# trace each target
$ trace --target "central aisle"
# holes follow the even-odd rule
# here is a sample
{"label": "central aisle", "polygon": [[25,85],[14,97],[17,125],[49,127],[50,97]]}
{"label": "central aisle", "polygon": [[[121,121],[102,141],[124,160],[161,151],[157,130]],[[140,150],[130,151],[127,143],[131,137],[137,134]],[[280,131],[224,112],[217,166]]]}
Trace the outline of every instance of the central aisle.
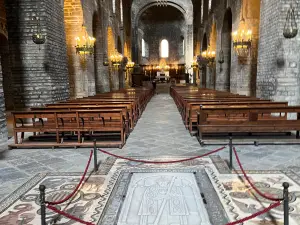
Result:
{"label": "central aisle", "polygon": [[130,135],[125,146],[123,148],[126,152],[130,151],[131,154],[138,153],[134,155],[146,156],[165,155],[178,155],[199,150],[200,145],[195,137],[191,137],[188,131],[186,130],[176,106],[169,94],[160,94],[154,96],[148,104],[134,130]]}

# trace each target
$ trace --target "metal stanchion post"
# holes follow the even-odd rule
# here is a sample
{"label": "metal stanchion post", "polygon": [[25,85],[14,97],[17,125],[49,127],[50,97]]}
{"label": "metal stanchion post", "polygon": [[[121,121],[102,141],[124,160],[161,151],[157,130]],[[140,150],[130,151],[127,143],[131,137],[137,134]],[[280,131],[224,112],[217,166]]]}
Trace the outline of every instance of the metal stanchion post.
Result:
{"label": "metal stanchion post", "polygon": [[45,191],[46,187],[44,185],[40,185],[39,188],[40,193],[40,197],[41,213],[40,211],[41,215],[41,225],[46,225],[46,211],[45,196]]}
{"label": "metal stanchion post", "polygon": [[284,225],[289,225],[289,193],[288,189],[289,187],[289,183],[285,182],[283,184],[284,189],[283,192],[284,203],[283,201],[284,207]]}
{"label": "metal stanchion post", "polygon": [[232,141],[232,137],[229,137],[229,167],[231,171],[233,167],[233,159],[232,161],[233,153],[233,148]]}
{"label": "metal stanchion post", "polygon": [[97,172],[98,170],[98,165],[96,164],[98,164],[97,160],[98,162],[97,157],[97,150],[96,143],[96,139],[94,139],[93,143],[94,141],[94,151],[93,149],[94,157],[94,172]]}

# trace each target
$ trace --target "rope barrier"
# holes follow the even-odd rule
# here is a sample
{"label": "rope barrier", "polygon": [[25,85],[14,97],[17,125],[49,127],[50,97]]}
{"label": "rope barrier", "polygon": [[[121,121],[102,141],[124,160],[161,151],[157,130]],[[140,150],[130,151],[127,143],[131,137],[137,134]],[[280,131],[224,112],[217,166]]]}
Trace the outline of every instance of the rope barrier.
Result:
{"label": "rope barrier", "polygon": [[268,200],[273,201],[281,201],[285,199],[283,198],[273,198],[266,195],[256,188],[254,184],[251,182],[244,169],[239,158],[236,150],[234,146],[233,150],[238,164],[243,174],[247,181],[250,185],[252,188],[253,189],[262,197]]}
{"label": "rope barrier", "polygon": [[281,203],[282,202],[278,202],[273,204],[272,204],[268,207],[261,211],[255,213],[249,216],[234,222],[227,223],[226,225],[234,225],[238,224],[243,223],[246,221],[250,220],[256,217],[266,213],[273,209],[274,208],[278,207]]}
{"label": "rope barrier", "polygon": [[218,152],[224,149],[225,149],[225,145],[224,147],[220,148],[217,149],[202,155],[185,159],[180,160],[168,161],[153,161],[139,160],[131,158],[121,156],[113,154],[101,149],[98,149],[99,151],[103,153],[117,158],[131,161],[135,162],[139,162],[147,164],[170,164],[183,162],[192,160],[204,157]]}
{"label": "rope barrier", "polygon": [[77,222],[87,225],[96,225],[90,222],[87,222],[71,215],[66,213],[67,212],[60,211],[62,210],[59,210],[53,206],[49,205],[46,206],[46,207],[51,210],[61,215]]}
{"label": "rope barrier", "polygon": [[84,174],[83,174],[79,183],[72,193],[63,199],[59,201],[55,202],[50,202],[46,201],[45,203],[49,204],[50,205],[56,205],[61,204],[67,201],[75,195],[75,193],[76,193],[83,182],[85,178],[87,172],[92,158],[93,152],[92,150],[90,153],[90,154],[88,162],[85,169]]}

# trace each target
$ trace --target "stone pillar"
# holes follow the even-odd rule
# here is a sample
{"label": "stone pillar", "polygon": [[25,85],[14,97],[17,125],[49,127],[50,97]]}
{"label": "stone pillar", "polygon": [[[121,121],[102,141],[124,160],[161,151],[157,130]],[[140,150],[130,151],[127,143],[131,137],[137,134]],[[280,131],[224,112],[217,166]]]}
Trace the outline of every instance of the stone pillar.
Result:
{"label": "stone pillar", "polygon": [[193,25],[187,25],[187,34],[185,40],[186,38],[186,48],[185,61],[186,65],[191,65],[193,60],[193,48],[194,50],[193,41]]}
{"label": "stone pillar", "polygon": [[[45,104],[67,99],[69,96],[69,86],[65,34],[64,27],[63,6],[56,1],[40,0],[41,1],[23,0],[10,0],[6,2],[8,33],[12,75],[14,79],[14,103],[16,108],[25,108],[44,105]],[[47,39],[45,44],[39,46],[33,43],[32,38],[32,34],[37,28],[36,17],[38,11],[41,22],[42,33],[46,35]]]}
{"label": "stone pillar", "polygon": [[[288,101],[290,105],[300,105],[300,51],[299,53],[300,45],[300,37],[299,33],[294,39],[285,39],[283,35],[283,30],[287,14],[287,11],[290,5],[294,1],[290,0],[279,0],[277,1],[262,1],[261,6],[261,19],[260,36],[258,56],[257,87],[257,96],[262,98],[275,100],[276,101]],[[296,17],[299,28],[300,19],[297,15],[297,10],[299,14],[299,8],[296,8]]]}
{"label": "stone pillar", "polygon": [[1,62],[1,55],[0,57],[0,152],[1,152],[7,149],[7,140],[8,136],[7,129],[6,117],[5,110],[5,102],[3,88],[3,78]]}

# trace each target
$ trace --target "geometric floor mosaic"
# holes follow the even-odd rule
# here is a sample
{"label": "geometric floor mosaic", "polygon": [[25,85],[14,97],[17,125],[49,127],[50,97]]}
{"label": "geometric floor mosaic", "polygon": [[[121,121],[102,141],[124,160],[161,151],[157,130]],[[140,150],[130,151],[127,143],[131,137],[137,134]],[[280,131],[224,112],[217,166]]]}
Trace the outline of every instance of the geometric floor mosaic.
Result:
{"label": "geometric floor mosaic", "polygon": [[[102,162],[97,173],[89,174],[89,178],[70,203],[59,205],[58,209],[62,210],[76,217],[95,224],[107,225],[111,224],[150,225],[188,225],[188,220],[192,214],[191,209],[192,201],[188,200],[188,196],[183,196],[189,186],[181,180],[171,183],[175,187],[167,189],[171,197],[154,200],[154,207],[150,207],[143,196],[133,202],[124,204],[125,199],[131,195],[127,193],[130,182],[138,173],[152,174],[158,178],[160,174],[175,175],[189,174],[189,178],[193,175],[202,193],[196,193],[194,202],[203,201],[211,224],[220,225],[246,217],[269,206],[271,202],[261,198],[254,193],[241,176],[230,172],[225,162],[218,155],[207,158],[197,159],[192,161],[173,164],[148,164],[125,161],[111,157]],[[82,173],[40,173],[30,180],[0,203],[0,224],[22,225],[33,225],[40,224],[39,197],[38,186],[43,183],[46,187],[46,201],[56,201],[62,199],[74,190],[81,177]],[[263,192],[278,197],[282,197],[282,182],[290,182],[290,225],[300,225],[300,184],[295,181],[300,180],[298,176],[292,172],[276,171],[247,171],[251,180]],[[282,225],[283,208],[280,206],[270,212],[243,224],[249,225]],[[146,182],[138,184],[146,191],[139,196],[151,195],[163,190],[164,181],[160,181],[161,186],[156,183],[157,178],[153,178],[147,186]],[[129,212],[135,214],[135,221],[118,223],[122,208],[129,204],[136,204],[135,210]],[[64,225],[69,224],[79,224],[47,210],[47,220],[48,224]],[[184,215],[173,210],[175,202],[179,208],[184,206]],[[180,215],[178,221],[173,222],[176,215]],[[159,219],[166,217],[171,218],[171,215],[173,219]],[[156,160],[151,157],[144,160]],[[168,159],[176,159],[170,157]]]}

